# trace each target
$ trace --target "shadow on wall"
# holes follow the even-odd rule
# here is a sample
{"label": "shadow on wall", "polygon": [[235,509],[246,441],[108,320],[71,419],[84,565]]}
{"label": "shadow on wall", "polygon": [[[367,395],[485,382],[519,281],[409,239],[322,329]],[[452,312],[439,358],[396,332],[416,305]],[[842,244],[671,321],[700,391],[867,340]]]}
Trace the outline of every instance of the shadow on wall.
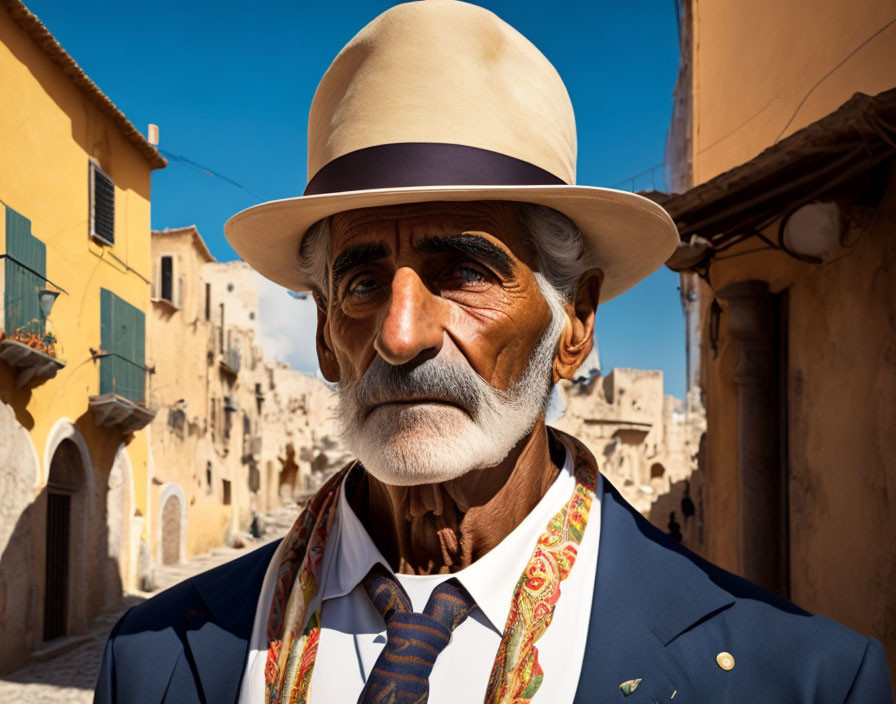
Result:
{"label": "shadow on wall", "polygon": [[[0,434],[0,518],[0,673],[9,673],[28,665],[34,651],[55,640],[86,634],[92,620],[103,608],[121,604],[124,580],[118,550],[125,547],[120,535],[114,553],[110,546],[110,525],[107,508],[107,496],[117,497],[108,480],[116,461],[101,461],[99,470],[92,467],[87,446],[76,424],[65,423],[67,436],[55,445],[46,483],[35,497],[38,474],[36,458],[27,432],[12,420],[12,408],[0,403]],[[41,679],[49,685],[86,687],[85,672],[77,673],[78,668],[53,668],[53,680]]]}
{"label": "shadow on wall", "polygon": [[701,437],[697,458],[697,467],[688,478],[672,483],[668,491],[658,496],[651,505],[648,517],[653,524],[689,549],[700,555],[705,555],[704,515],[703,504],[705,432]]}

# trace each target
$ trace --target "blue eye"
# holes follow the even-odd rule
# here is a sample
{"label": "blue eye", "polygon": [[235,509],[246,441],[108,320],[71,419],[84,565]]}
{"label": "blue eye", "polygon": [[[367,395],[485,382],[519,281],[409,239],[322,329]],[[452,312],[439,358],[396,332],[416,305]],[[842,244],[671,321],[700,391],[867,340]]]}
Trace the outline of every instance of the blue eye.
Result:
{"label": "blue eye", "polygon": [[379,289],[379,285],[375,279],[368,277],[358,279],[351,284],[348,289],[348,293],[353,296],[362,296],[369,295],[375,292]]}
{"label": "blue eye", "polygon": [[484,281],[486,278],[483,273],[474,268],[467,266],[461,266],[456,270],[462,280],[468,283],[478,283]]}

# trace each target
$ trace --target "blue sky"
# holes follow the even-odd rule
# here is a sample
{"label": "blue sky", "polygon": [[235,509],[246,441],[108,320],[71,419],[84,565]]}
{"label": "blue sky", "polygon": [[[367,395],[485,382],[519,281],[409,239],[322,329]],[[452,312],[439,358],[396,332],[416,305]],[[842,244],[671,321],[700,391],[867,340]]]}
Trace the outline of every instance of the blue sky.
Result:
{"label": "blue sky", "polygon": [[[304,188],[307,112],[317,83],[339,49],[367,22],[394,3],[376,1],[325,3],[221,0],[217,3],[161,0],[151,3],[110,1],[26,0],[28,5],[98,85],[142,131],[150,121],[160,126],[160,147],[230,177],[266,200],[296,195]],[[652,0],[637,3],[506,0],[481,2],[526,35],[553,62],[568,87],[576,113],[579,139],[578,183],[611,187],[662,162],[678,61],[675,0]],[[666,392],[683,398],[685,383],[684,323],[677,290],[678,276],[664,268],[629,292],[599,309],[598,338],[604,371],[616,366],[663,369]],[[152,224],[155,229],[196,224],[215,256],[223,262],[237,257],[224,238],[222,225],[231,214],[260,201],[258,197],[175,161],[152,177]],[[265,326],[265,309],[271,310],[267,324],[275,347],[296,366],[313,372],[313,324],[309,309],[271,286],[262,291],[261,323]],[[661,170],[636,180],[635,190],[663,187]]]}

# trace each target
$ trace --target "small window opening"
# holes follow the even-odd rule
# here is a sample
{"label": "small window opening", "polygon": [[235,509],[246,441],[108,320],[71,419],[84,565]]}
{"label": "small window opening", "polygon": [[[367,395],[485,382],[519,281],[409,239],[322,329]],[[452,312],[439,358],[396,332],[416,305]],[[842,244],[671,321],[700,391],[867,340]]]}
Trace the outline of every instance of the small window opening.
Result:
{"label": "small window opening", "polygon": [[114,225],[114,201],[115,191],[113,182],[95,163],[91,162],[89,175],[90,229],[90,236],[108,245],[113,245],[115,240]]}
{"label": "small window opening", "polygon": [[172,302],[174,301],[173,257],[169,255],[161,256],[160,267],[160,298]]}

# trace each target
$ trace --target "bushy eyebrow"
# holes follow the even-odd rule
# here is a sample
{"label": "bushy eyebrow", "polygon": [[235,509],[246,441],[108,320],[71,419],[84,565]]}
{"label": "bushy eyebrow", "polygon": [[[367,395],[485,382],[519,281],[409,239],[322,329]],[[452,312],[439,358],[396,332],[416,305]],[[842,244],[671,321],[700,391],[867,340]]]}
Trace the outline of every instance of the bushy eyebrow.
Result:
{"label": "bushy eyebrow", "polygon": [[479,260],[494,269],[501,276],[508,277],[514,273],[515,267],[512,258],[499,247],[483,237],[469,233],[462,233],[457,235],[448,237],[440,236],[432,236],[420,239],[414,242],[414,248],[419,252],[427,254],[455,253],[468,255]]}
{"label": "bushy eyebrow", "polygon": [[384,241],[365,243],[349,246],[336,257],[332,266],[332,284],[334,291],[343,277],[353,269],[390,256],[392,251]]}

